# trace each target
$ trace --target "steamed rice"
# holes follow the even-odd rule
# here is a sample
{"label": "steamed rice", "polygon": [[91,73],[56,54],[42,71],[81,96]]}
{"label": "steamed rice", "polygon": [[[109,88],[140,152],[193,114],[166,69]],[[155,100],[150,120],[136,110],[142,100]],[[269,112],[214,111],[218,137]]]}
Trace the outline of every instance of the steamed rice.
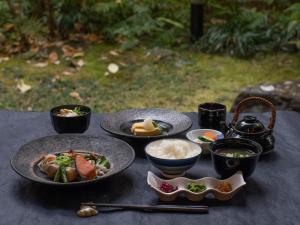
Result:
{"label": "steamed rice", "polygon": [[184,159],[193,157],[199,154],[200,153],[200,149],[192,144],[186,141],[180,140],[162,140],[160,143],[154,144],[148,146],[147,153],[152,156],[157,158],[168,159]]}

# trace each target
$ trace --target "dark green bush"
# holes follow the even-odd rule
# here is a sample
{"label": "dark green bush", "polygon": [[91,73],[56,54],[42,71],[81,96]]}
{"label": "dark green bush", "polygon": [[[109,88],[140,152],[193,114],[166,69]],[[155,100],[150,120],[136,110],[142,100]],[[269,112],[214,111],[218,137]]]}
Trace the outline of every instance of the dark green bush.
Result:
{"label": "dark green bush", "polygon": [[[0,2],[0,32],[8,36],[8,39],[21,39],[28,44],[31,39],[42,35],[52,37],[56,36],[66,38],[73,33],[94,33],[102,35],[107,40],[121,42],[124,48],[131,48],[142,42],[150,45],[171,46],[189,45],[189,10],[190,0],[60,0],[7,0]],[[242,57],[249,57],[260,51],[270,51],[276,49],[285,49],[285,47],[294,43],[300,38],[300,3],[291,4],[294,0],[263,0],[259,1],[235,0],[206,0],[205,34],[198,44],[199,49],[212,53],[224,53]],[[10,23],[16,24],[14,33],[3,30],[3,24]]]}

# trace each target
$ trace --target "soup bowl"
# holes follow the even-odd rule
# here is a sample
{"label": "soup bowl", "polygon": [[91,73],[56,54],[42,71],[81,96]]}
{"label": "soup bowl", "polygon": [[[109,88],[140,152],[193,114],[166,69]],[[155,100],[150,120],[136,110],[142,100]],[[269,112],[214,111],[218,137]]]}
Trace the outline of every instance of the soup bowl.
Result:
{"label": "soup bowl", "polygon": [[[162,139],[160,140],[154,141],[148,144],[145,148],[145,152],[148,159],[154,167],[155,167],[160,171],[162,175],[168,178],[173,178],[181,176],[183,176],[188,169],[192,168],[197,161],[202,151],[201,147],[193,142],[181,139]],[[188,144],[189,148],[193,148],[197,153],[193,154],[193,156],[185,158],[177,159],[173,159],[161,158],[158,156],[154,155],[150,152],[150,148],[154,147],[158,149],[159,150],[161,150],[161,146],[160,144],[165,140],[176,143],[179,143],[175,141],[182,141]]]}
{"label": "soup bowl", "polygon": [[[221,177],[226,178],[231,176],[238,171],[242,171],[244,178],[249,177],[254,171],[258,160],[262,151],[262,146],[256,142],[247,139],[235,138],[227,138],[225,139],[218,140],[210,144],[210,149],[212,160],[213,165],[216,171]],[[227,152],[231,151],[231,155],[226,155],[220,154],[225,148]],[[240,156],[245,153],[249,155],[245,157]],[[234,155],[234,152],[238,152],[240,153]]]}
{"label": "soup bowl", "polygon": [[[91,111],[89,107],[81,105],[62,105],[53,108],[50,110],[50,114],[51,120],[53,127],[57,133],[81,133],[85,132],[88,128],[90,123]],[[68,109],[72,110],[77,107],[85,114],[79,116],[67,117],[62,117],[57,115],[60,109]]]}

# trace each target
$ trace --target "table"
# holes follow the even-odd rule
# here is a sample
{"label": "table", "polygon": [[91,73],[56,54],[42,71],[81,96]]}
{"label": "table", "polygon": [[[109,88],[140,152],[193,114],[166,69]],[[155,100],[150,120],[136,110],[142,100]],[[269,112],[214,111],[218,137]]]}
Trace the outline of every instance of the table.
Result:
{"label": "table", "polygon": [[[209,198],[197,204],[210,205],[210,214],[194,214],[152,213],[128,211],[106,212],[90,218],[79,218],[74,214],[81,202],[95,201],[100,202],[154,204],[159,203],[157,197],[146,184],[146,175],[148,170],[154,170],[147,161],[143,153],[143,143],[133,144],[137,152],[137,156],[133,165],[123,173],[95,185],[70,189],[49,187],[32,183],[20,177],[10,168],[9,159],[18,149],[22,145],[31,140],[45,136],[55,134],[50,122],[49,113],[27,112],[16,112],[1,110],[0,115],[0,198],[1,207],[0,214],[0,225],[35,225],[39,224],[48,225],[57,224],[61,225],[78,224],[113,224],[132,225],[136,224],[153,225],[161,224],[166,225],[170,224],[174,225],[193,224],[233,225],[237,224],[250,225],[256,224],[263,225],[271,224],[288,225],[295,225],[300,223],[300,148],[300,137],[299,133],[300,125],[300,114],[293,112],[279,112],[275,129],[276,147],[275,153],[262,159],[252,177],[248,179],[247,186],[243,189],[231,200],[227,202],[220,202]],[[191,169],[187,175],[193,178],[198,178],[206,176],[217,176],[211,165],[210,159],[201,158],[195,167]],[[105,134],[98,125],[102,115],[93,114],[90,127],[86,134],[95,135]],[[194,121],[194,129],[198,126],[196,113],[186,113]],[[259,117],[266,123],[268,114],[260,114]],[[177,203],[182,204],[189,203],[180,198]]]}

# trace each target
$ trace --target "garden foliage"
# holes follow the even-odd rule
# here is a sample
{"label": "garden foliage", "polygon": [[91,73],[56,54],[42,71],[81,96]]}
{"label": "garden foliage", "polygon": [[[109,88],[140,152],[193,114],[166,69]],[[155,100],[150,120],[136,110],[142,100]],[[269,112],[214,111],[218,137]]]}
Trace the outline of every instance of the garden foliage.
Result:
{"label": "garden foliage", "polygon": [[[177,46],[186,46],[190,45],[189,28],[189,10],[190,0],[58,0],[6,0],[0,2],[0,45],[1,38],[13,42],[19,41],[23,43],[25,47],[30,45],[32,41],[48,34],[49,38],[62,38],[67,39],[70,34],[79,33],[79,34],[94,33],[101,36],[108,41],[121,43],[123,48],[131,48],[145,42],[150,45]],[[281,0],[264,0],[258,1],[236,0],[205,0],[205,35],[196,43],[196,47],[201,50],[212,53],[225,53],[242,57],[251,56],[258,52],[275,50],[296,50],[300,37],[300,5],[297,1]]]}

